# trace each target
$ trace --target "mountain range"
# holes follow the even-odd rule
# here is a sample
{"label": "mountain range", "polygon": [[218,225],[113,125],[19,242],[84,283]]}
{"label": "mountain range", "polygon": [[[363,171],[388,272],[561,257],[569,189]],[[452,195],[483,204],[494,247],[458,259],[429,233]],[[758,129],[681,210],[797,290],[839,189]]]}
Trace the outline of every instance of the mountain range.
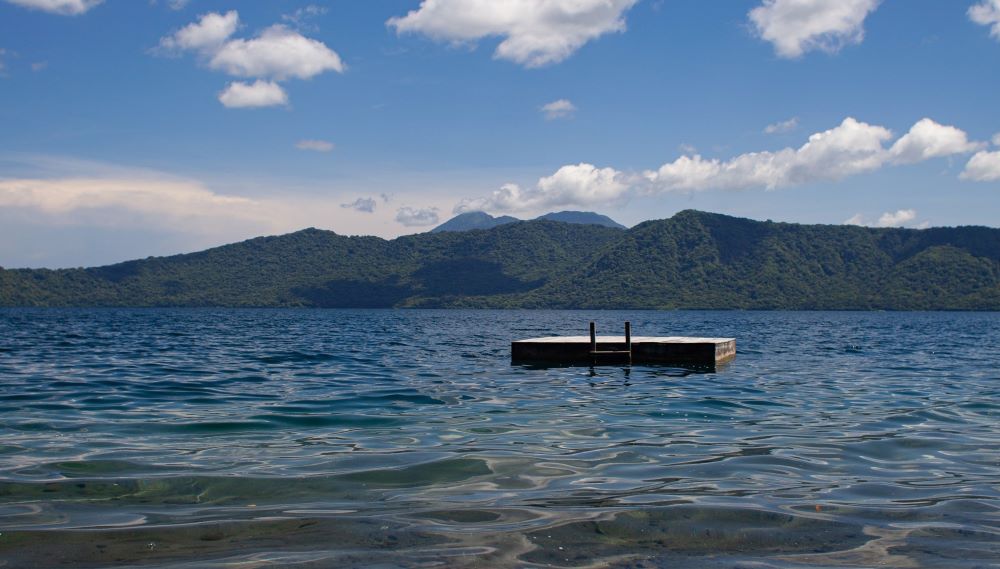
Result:
{"label": "mountain range", "polygon": [[[464,231],[482,229],[490,229],[497,226],[522,221],[510,216],[495,217],[480,211],[473,211],[460,214],[430,231],[432,233],[436,233],[448,231]],[[626,229],[626,227],[603,215],[592,212],[570,211],[547,213],[535,219],[587,225],[596,225],[621,229]]]}
{"label": "mountain range", "polygon": [[599,225],[568,223],[544,219],[505,223],[487,230],[430,232],[391,239],[342,236],[330,231],[308,229],[282,236],[262,237],[197,253],[132,261],[103,267],[58,270],[32,269],[0,270],[0,306],[449,307],[540,308],[771,309],[1000,310],[1000,229],[981,227],[934,228],[919,230],[763,222],[689,210],[663,220],[647,221],[627,230]]}

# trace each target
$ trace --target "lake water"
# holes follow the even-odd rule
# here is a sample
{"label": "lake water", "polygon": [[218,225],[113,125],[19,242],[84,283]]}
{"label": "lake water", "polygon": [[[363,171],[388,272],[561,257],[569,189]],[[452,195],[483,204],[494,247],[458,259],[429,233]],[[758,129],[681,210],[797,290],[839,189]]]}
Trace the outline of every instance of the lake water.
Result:
{"label": "lake water", "polygon": [[[1000,313],[780,313],[714,312],[190,310],[2,310],[0,314],[0,567],[602,567],[1000,567]],[[599,333],[617,333],[628,318],[636,335],[736,336],[737,360],[713,372],[666,367],[535,367],[510,365],[511,339],[586,334],[588,320],[597,320]]]}

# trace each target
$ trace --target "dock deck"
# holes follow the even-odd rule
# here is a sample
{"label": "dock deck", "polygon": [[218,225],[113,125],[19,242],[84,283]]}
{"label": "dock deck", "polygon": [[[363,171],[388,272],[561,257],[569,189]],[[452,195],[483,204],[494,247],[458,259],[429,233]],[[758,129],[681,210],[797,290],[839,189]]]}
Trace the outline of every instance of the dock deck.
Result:
{"label": "dock deck", "polygon": [[[732,338],[660,337],[631,336],[631,364],[677,364],[714,366],[733,360],[736,354],[736,341]],[[511,353],[513,362],[559,363],[572,364],[614,363],[615,358],[607,358],[597,361],[592,352],[591,338],[586,336],[548,337],[512,341]],[[625,336],[597,336],[596,341],[597,350],[604,353],[627,353],[628,344]]]}

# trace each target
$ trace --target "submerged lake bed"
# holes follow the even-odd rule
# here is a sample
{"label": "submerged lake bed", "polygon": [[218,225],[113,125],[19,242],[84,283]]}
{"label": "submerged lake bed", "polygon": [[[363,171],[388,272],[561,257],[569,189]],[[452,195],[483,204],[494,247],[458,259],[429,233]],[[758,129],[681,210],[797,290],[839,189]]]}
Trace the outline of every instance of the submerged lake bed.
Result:
{"label": "submerged lake bed", "polygon": [[[0,567],[276,567],[991,567],[1000,562],[1000,313],[967,313],[153,309],[0,309]],[[736,360],[715,370],[660,366],[542,367],[510,363],[510,341],[549,335],[582,335],[592,319],[602,331],[617,331],[627,319],[638,335],[736,337]]]}

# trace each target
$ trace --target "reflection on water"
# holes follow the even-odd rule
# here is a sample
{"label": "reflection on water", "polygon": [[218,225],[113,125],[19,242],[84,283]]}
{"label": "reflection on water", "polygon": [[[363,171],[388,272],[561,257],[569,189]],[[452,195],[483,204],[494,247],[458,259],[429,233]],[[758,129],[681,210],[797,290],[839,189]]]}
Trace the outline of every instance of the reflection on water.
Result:
{"label": "reflection on water", "polygon": [[[0,310],[0,567],[108,566],[209,567],[295,566],[300,567],[982,567],[1000,564],[1000,353],[1000,314],[825,313],[164,310]],[[579,333],[590,319],[611,328],[628,319],[642,335],[737,336],[737,361],[717,370],[658,367],[546,367],[510,365],[509,341],[518,338]]]}

